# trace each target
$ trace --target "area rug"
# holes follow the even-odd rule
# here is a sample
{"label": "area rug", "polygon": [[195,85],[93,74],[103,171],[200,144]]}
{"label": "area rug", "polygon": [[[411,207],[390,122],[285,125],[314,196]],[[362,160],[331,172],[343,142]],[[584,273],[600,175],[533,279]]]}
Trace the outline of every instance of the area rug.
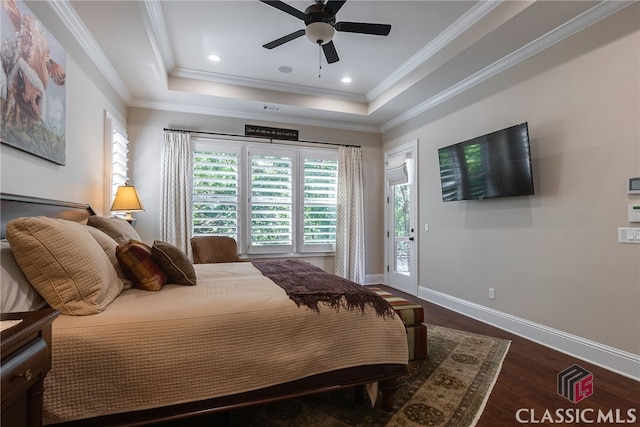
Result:
{"label": "area rug", "polygon": [[367,396],[363,405],[354,404],[354,390],[341,390],[265,404],[234,411],[231,416],[233,426],[252,427],[342,427],[351,426],[384,427],[438,426],[461,427],[475,426],[498,376],[509,347],[510,341],[432,325],[428,325],[428,359],[423,361],[411,361],[409,367],[409,373],[401,379],[393,413],[385,412],[379,404],[372,408]]}

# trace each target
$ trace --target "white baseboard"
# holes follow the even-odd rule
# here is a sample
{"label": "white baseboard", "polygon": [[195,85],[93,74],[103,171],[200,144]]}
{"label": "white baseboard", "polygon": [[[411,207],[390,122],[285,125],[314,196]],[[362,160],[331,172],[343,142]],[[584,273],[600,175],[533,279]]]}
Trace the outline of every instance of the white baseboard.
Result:
{"label": "white baseboard", "polygon": [[376,274],[374,275],[365,275],[365,285],[369,285],[382,284],[384,283],[384,274]]}
{"label": "white baseboard", "polygon": [[418,292],[418,297],[451,310],[518,335],[535,342],[561,352],[575,357],[633,379],[640,380],[640,356],[555,329],[524,319],[462,299],[420,286]]}

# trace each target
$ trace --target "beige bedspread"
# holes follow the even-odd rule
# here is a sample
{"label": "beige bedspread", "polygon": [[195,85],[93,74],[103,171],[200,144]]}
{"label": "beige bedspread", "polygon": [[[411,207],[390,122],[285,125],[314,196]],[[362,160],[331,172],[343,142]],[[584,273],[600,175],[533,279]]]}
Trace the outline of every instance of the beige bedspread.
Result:
{"label": "beige bedspread", "polygon": [[320,313],[295,305],[281,288],[265,277],[250,263],[196,264],[198,286],[166,285],[159,293],[134,289],[126,290],[102,313],[90,316],[59,316],[53,325],[52,369],[45,381],[44,416],[47,424],[200,400],[257,389],[336,369],[368,364],[391,363],[406,364],[408,357],[405,331],[400,318],[380,317],[370,308],[365,313],[321,307]]}

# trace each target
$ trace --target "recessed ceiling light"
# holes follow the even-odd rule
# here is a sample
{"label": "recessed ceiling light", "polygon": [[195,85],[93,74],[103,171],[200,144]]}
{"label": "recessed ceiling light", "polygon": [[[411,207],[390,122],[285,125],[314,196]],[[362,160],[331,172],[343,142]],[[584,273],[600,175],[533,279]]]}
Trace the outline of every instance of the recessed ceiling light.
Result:
{"label": "recessed ceiling light", "polygon": [[219,62],[221,59],[220,55],[212,54],[208,56],[208,59],[213,62]]}
{"label": "recessed ceiling light", "polygon": [[346,84],[352,82],[352,79],[349,77],[343,77],[341,81]]}
{"label": "recessed ceiling light", "polygon": [[291,67],[287,66],[280,66],[278,70],[283,73],[290,73],[294,70]]}

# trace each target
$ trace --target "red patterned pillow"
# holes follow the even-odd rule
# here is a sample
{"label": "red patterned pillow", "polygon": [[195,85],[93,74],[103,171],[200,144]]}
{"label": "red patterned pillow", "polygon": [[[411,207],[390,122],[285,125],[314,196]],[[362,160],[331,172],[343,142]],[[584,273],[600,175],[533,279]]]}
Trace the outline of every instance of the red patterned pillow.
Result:
{"label": "red patterned pillow", "polygon": [[132,281],[135,286],[141,289],[152,291],[159,291],[167,281],[167,276],[152,258],[151,253],[151,247],[139,241],[133,240],[129,240],[129,244],[119,245],[116,249],[116,256],[120,265],[128,278]]}

